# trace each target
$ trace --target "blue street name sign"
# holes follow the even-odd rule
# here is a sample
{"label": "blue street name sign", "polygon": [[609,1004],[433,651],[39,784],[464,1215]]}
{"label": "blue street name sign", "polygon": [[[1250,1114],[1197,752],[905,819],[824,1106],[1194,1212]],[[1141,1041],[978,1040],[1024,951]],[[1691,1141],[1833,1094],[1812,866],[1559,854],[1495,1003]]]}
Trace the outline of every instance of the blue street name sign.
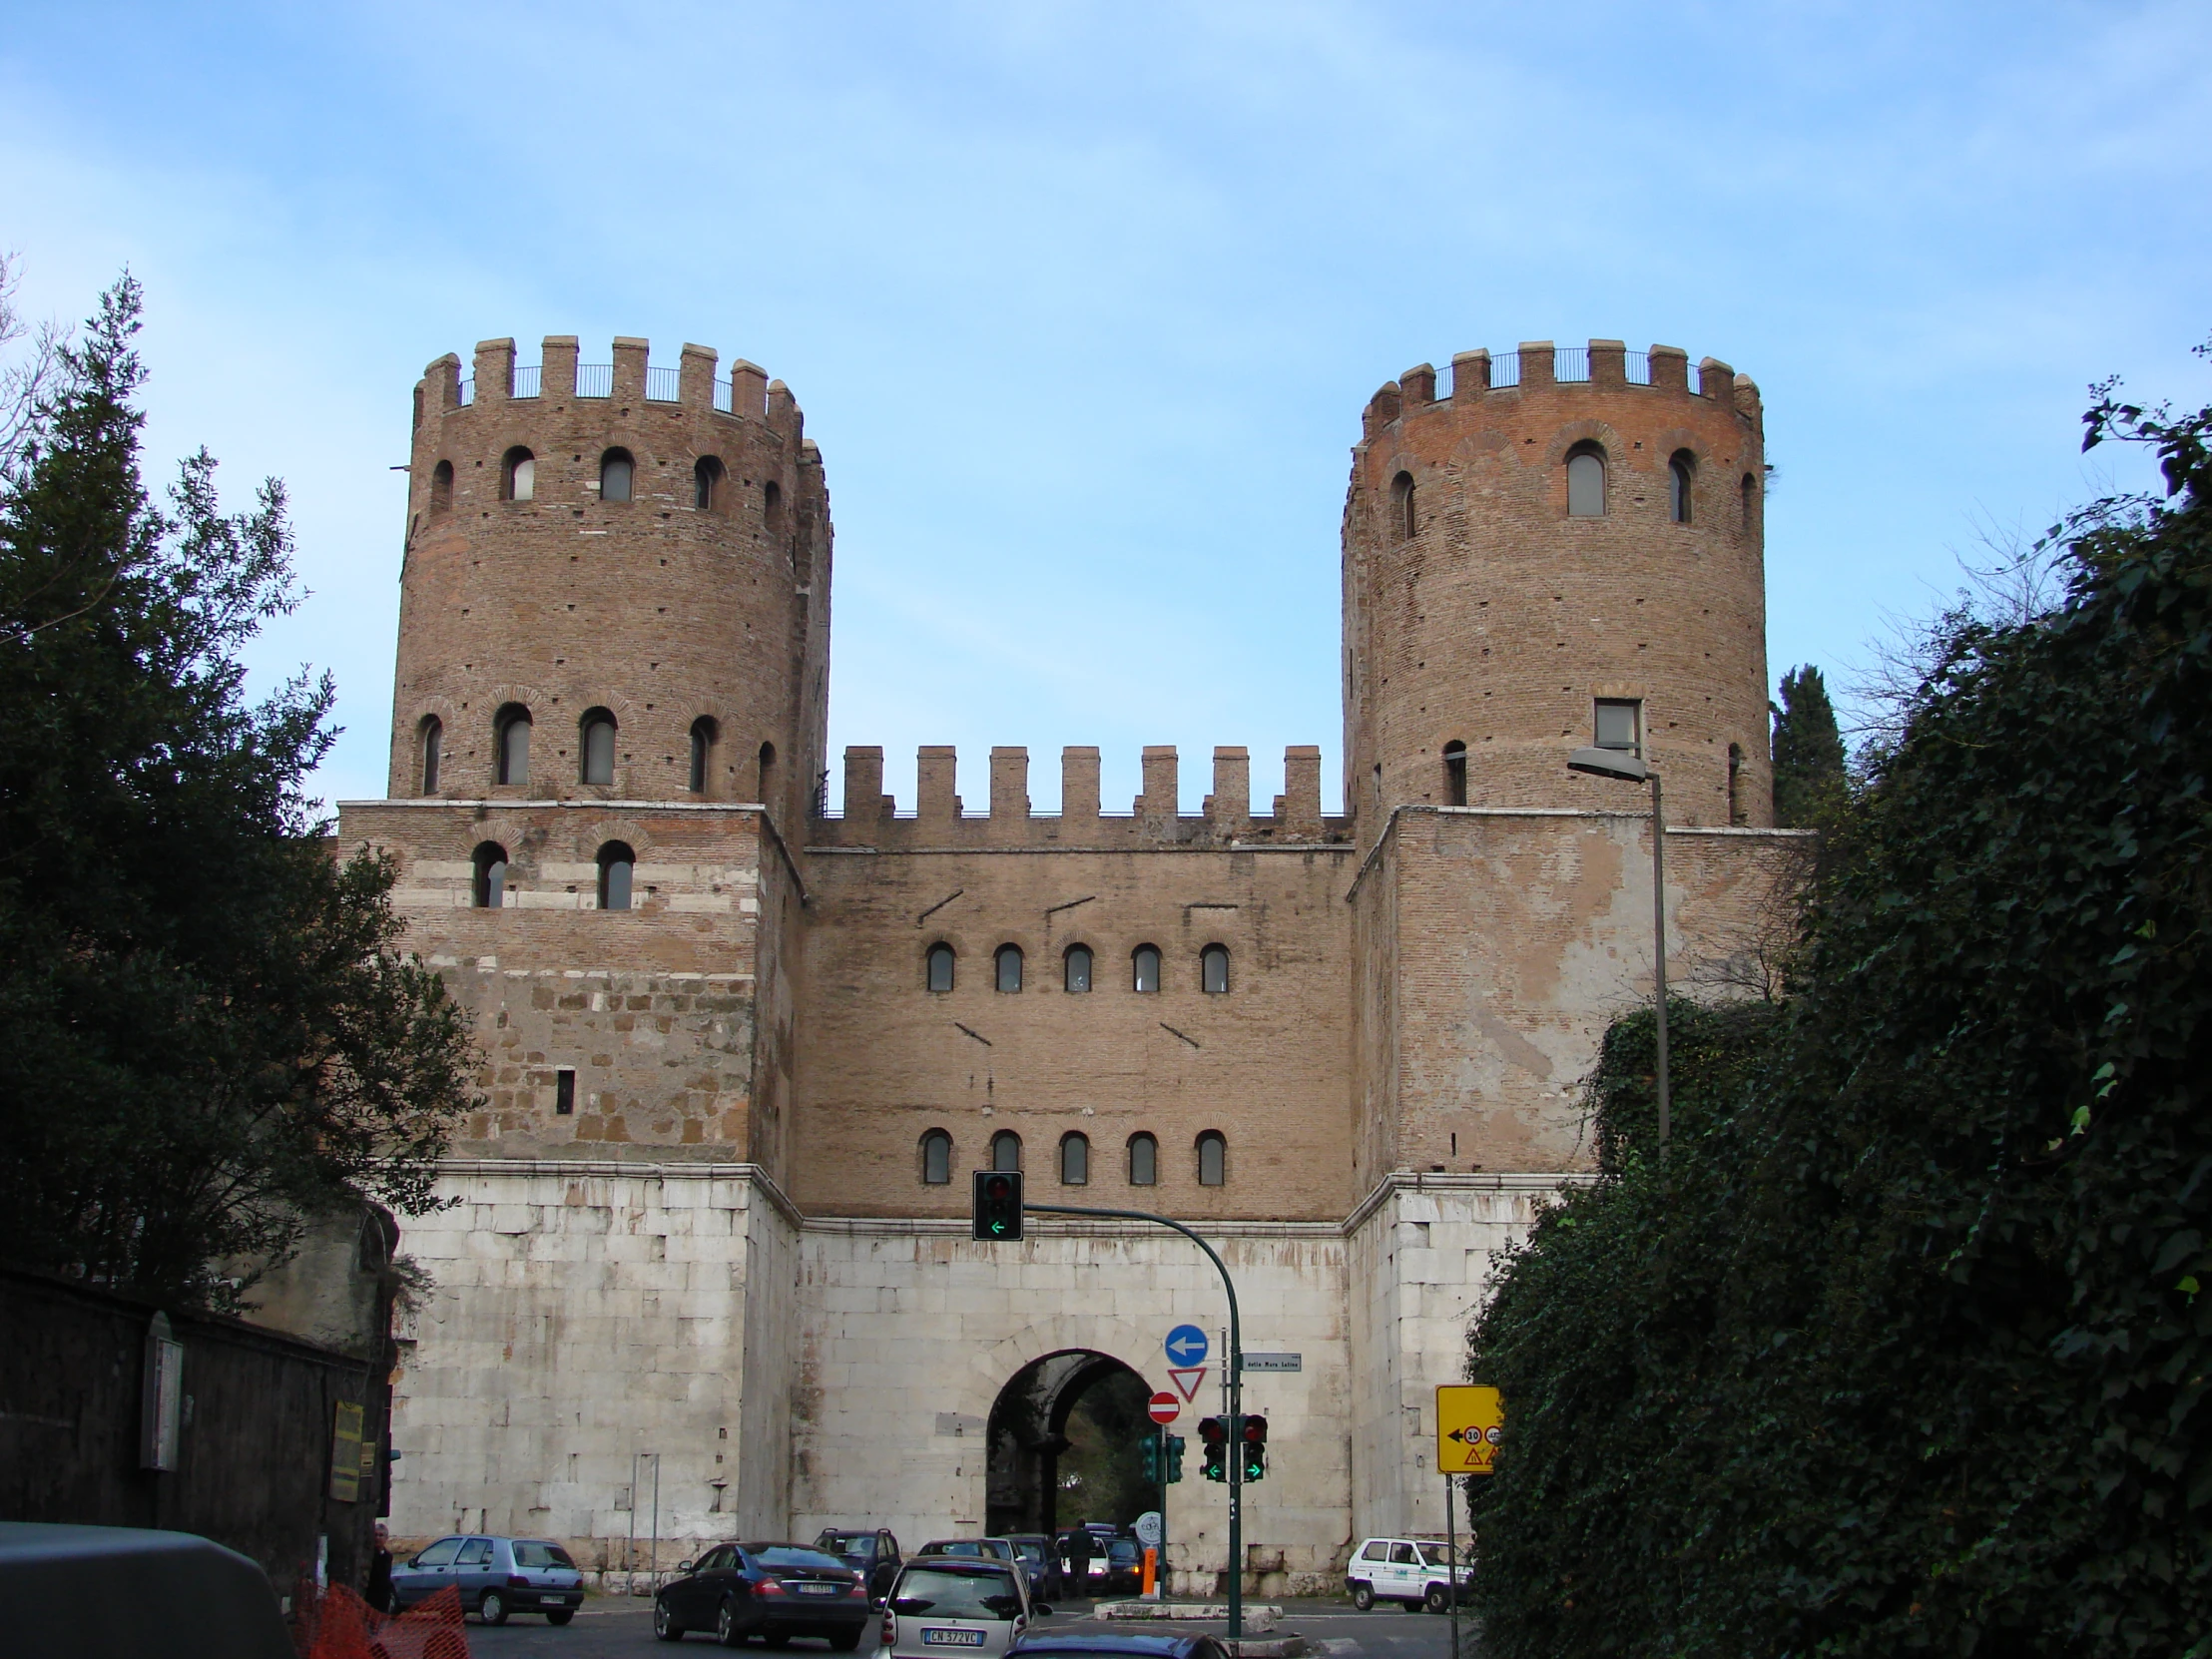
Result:
{"label": "blue street name sign", "polygon": [[1196,1367],[1204,1362],[1209,1350],[1208,1338],[1201,1329],[1193,1325],[1185,1324],[1174,1328],[1168,1335],[1163,1345],[1166,1355],[1173,1365],[1184,1368]]}

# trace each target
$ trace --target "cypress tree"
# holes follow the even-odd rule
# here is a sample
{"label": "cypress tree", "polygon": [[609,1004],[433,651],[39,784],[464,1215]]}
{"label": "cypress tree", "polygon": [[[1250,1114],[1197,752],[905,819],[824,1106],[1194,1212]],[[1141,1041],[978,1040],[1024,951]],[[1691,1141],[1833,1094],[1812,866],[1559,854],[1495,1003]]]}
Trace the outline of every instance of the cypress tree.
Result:
{"label": "cypress tree", "polygon": [[1846,775],[1846,751],[1820,668],[1806,664],[1784,675],[1780,684],[1781,704],[1771,706],[1774,718],[1772,741],[1775,824],[1785,828],[1815,828],[1844,795]]}

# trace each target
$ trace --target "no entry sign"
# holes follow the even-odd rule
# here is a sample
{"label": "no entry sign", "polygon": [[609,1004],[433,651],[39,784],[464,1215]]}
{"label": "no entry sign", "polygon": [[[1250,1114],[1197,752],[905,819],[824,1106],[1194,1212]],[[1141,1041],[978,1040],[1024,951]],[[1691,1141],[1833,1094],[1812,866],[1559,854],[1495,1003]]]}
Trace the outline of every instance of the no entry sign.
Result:
{"label": "no entry sign", "polygon": [[1180,1414],[1181,1402],[1175,1393],[1163,1390],[1152,1394],[1149,1405],[1149,1414],[1154,1421],[1163,1425],[1172,1422]]}

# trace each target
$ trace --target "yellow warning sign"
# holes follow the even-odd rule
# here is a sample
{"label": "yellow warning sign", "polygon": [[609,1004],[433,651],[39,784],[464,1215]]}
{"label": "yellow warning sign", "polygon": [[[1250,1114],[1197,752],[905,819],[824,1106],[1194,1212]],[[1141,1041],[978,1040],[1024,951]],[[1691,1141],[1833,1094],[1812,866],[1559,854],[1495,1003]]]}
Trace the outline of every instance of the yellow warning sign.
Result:
{"label": "yellow warning sign", "polygon": [[1502,1403],[1499,1389],[1490,1385],[1456,1384],[1436,1387],[1437,1448],[1436,1467],[1443,1474],[1487,1474],[1492,1472],[1502,1424]]}

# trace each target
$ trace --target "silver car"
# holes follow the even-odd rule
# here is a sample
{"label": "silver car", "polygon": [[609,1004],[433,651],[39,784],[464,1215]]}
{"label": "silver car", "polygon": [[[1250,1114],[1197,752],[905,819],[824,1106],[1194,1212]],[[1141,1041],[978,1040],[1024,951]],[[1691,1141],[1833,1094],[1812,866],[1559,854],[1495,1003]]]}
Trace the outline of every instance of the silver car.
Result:
{"label": "silver car", "polygon": [[886,1659],[943,1659],[949,1654],[1000,1655],[1050,1608],[1029,1598],[1026,1573],[1017,1565],[971,1556],[916,1556],[903,1566],[881,1620],[881,1655]]}
{"label": "silver car", "polygon": [[434,1541],[405,1562],[395,1562],[390,1576],[395,1610],[415,1605],[450,1585],[457,1589],[464,1612],[475,1611],[486,1625],[503,1624],[512,1612],[542,1613],[550,1624],[568,1625],[583,1598],[582,1576],[563,1546],[550,1540],[476,1535],[450,1535]]}

